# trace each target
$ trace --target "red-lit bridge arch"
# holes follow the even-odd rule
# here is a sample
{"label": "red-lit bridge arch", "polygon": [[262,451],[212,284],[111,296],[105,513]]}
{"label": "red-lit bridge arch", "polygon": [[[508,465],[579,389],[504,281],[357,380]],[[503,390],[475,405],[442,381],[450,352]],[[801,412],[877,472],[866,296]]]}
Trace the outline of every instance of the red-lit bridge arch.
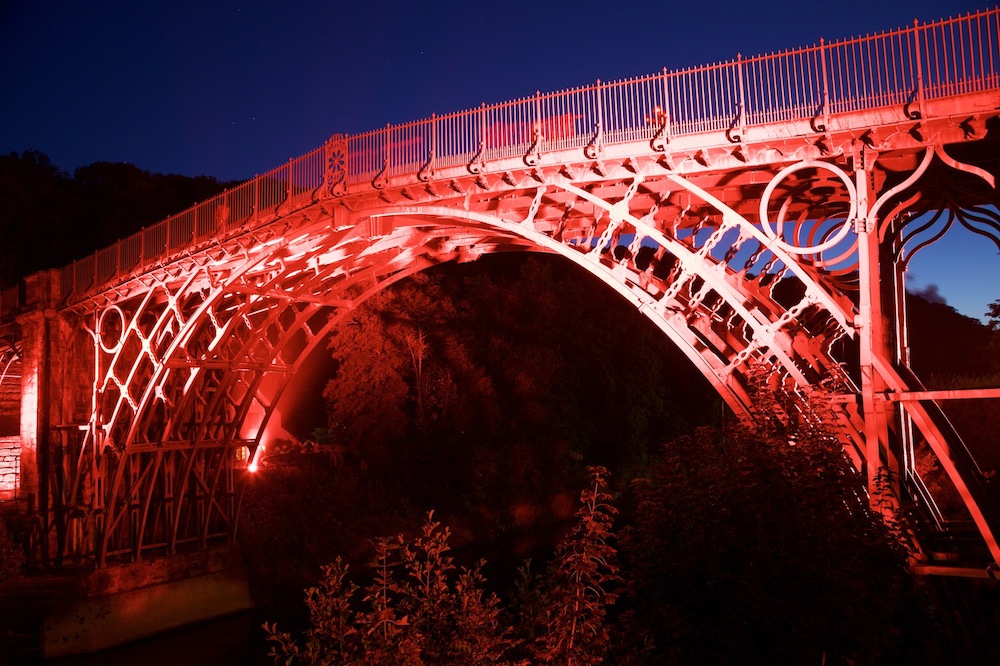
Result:
{"label": "red-lit bridge arch", "polygon": [[[977,465],[938,407],[941,399],[1000,397],[1000,390],[926,391],[908,366],[903,272],[911,254],[958,222],[1000,247],[1000,220],[995,212],[1000,98],[1000,15],[994,11],[771,55],[534,96],[351,136],[335,136],[319,149],[65,268],[29,277],[18,293],[4,293],[4,311],[18,313],[17,324],[6,324],[0,369],[21,382],[19,493],[36,495],[35,558],[44,562],[134,560],[233,540],[246,451],[254,452],[290,378],[332,329],[368,296],[431,265],[513,250],[558,254],[584,268],[628,300],[678,345],[739,416],[754,418],[753,386],[761,377],[807,399],[819,392],[831,402],[836,429],[871,495],[916,502],[926,525],[915,544],[918,567],[925,571],[984,575],[1000,562],[1000,519]],[[933,459],[953,487],[958,507],[944,510],[915,467],[917,458]],[[972,535],[972,549],[955,549],[957,538]]]}

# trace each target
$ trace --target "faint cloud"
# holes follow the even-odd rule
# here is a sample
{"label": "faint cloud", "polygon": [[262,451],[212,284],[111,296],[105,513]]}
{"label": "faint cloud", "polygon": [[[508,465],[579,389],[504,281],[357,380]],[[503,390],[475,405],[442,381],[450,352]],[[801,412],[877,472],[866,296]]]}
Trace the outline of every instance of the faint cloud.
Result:
{"label": "faint cloud", "polygon": [[944,296],[940,294],[938,285],[932,283],[921,289],[910,289],[911,293],[921,297],[931,303],[947,305],[947,301]]}

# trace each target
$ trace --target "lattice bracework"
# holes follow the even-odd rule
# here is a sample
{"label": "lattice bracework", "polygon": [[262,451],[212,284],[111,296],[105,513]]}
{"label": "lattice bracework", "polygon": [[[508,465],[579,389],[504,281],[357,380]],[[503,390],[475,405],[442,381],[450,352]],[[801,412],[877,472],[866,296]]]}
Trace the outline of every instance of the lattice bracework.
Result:
{"label": "lattice bracework", "polygon": [[[196,259],[195,271],[161,271],[127,298],[113,299],[96,318],[94,332],[97,404],[88,441],[104,459],[100,558],[176,550],[234,536],[238,518],[239,448],[257,449],[290,377],[356,304],[406,276],[443,261],[468,261],[495,251],[537,251],[557,254],[588,271],[635,306],[679,346],[738,415],[755,418],[754,383],[763,379],[802,394],[819,387],[840,397],[833,409],[846,449],[859,469],[900,466],[897,431],[871,429],[874,391],[903,391],[908,385],[887,357],[874,355],[862,317],[870,305],[871,236],[883,205],[906,213],[904,189],[919,179],[919,169],[885,192],[886,178],[863,152],[772,165],[734,166],[684,175],[666,159],[626,159],[617,164],[596,160],[586,168],[538,162],[500,173],[484,169],[454,180],[395,186],[383,178],[378,189],[347,195],[328,181],[327,192],[295,200],[271,224],[231,238]],[[923,408],[906,408],[941,456],[946,439]],[[866,381],[874,372],[881,378],[878,387]],[[332,146],[327,159],[340,160]]]}

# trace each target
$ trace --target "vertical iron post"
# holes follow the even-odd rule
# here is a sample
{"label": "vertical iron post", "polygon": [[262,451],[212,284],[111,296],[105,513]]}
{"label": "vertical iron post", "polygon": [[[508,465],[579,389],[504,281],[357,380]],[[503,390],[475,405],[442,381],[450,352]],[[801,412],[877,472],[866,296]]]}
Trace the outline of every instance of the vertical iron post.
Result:
{"label": "vertical iron post", "polygon": [[[858,204],[855,230],[858,237],[859,277],[859,309],[856,324],[859,334],[862,407],[864,422],[866,482],[872,508],[881,512],[885,510],[880,484],[882,479],[883,459],[883,445],[888,451],[890,437],[886,415],[886,383],[879,371],[877,360],[885,357],[887,342],[887,325],[883,299],[880,247],[877,221],[872,217],[871,208],[877,195],[870,172],[875,157],[862,148],[854,158],[854,166]],[[890,458],[887,452],[886,461]]]}
{"label": "vertical iron post", "polygon": [[824,40],[821,36],[819,51],[821,64],[822,80],[822,102],[823,124],[824,128],[829,132],[829,116],[830,112],[829,97],[828,67],[827,62],[827,48]]}
{"label": "vertical iron post", "polygon": [[742,54],[737,54],[737,64],[739,117],[739,137],[741,142],[746,141],[746,124],[747,110],[745,96],[744,70],[743,63]]}
{"label": "vertical iron post", "polygon": [[925,117],[924,100],[923,66],[920,45],[920,32],[918,19],[914,19],[913,35],[913,39],[916,67],[916,89],[918,113],[921,118]]}

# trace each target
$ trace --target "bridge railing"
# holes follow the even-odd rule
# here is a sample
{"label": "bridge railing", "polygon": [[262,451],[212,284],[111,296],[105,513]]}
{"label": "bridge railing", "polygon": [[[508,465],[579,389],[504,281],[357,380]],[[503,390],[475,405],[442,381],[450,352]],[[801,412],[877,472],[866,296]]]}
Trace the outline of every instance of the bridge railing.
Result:
{"label": "bridge railing", "polygon": [[[429,178],[435,169],[466,165],[474,171],[478,163],[522,156],[528,165],[542,152],[579,148],[594,156],[603,145],[636,141],[659,141],[662,148],[674,136],[724,131],[736,142],[748,126],[811,120],[814,131],[822,131],[829,115],[899,105],[915,119],[927,100],[996,89],[1000,83],[1000,8],[940,21],[797,49],[628,79],[531,96],[333,139],[326,145],[104,249],[63,269],[63,292],[70,301],[113,280],[150,267],[181,250],[256,223],[282,208],[308,201],[331,184],[380,186],[385,179],[407,175]],[[334,154],[335,140],[345,147],[343,156]]]}
{"label": "bridge railing", "polygon": [[186,248],[209,241],[271,215],[282,205],[292,205],[299,200],[308,200],[323,183],[326,176],[324,148],[320,148],[173,216],[141,230],[62,269],[62,293],[71,298],[122,276],[146,269]]}

